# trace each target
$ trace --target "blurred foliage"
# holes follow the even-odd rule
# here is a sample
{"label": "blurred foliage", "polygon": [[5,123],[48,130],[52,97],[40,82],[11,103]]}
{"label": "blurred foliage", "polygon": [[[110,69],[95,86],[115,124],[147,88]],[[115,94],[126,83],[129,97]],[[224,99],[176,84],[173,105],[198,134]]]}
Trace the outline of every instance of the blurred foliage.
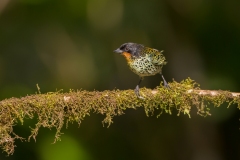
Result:
{"label": "blurred foliage", "polygon": [[[168,64],[163,69],[164,75],[169,81],[173,78],[178,81],[190,77],[200,83],[202,89],[221,89],[235,91],[240,91],[240,75],[236,73],[239,67],[240,33],[239,8],[240,0],[218,1],[196,0],[185,0],[181,1],[165,0],[138,1],[132,0],[65,0],[61,1],[53,0],[0,0],[0,99],[19,97],[35,93],[37,82],[41,87],[41,92],[47,92],[62,89],[66,91],[70,89],[103,90],[116,88],[121,89],[133,89],[138,81],[138,77],[129,70],[123,57],[111,52],[125,42],[135,42],[164,51]],[[93,159],[239,159],[240,143],[239,129],[240,124],[238,120],[240,116],[237,110],[231,108],[218,114],[219,118],[199,118],[192,116],[191,120],[187,120],[183,117],[163,116],[158,119],[145,117],[141,110],[132,112],[128,110],[126,115],[115,119],[115,123],[108,129],[102,127],[98,120],[101,116],[92,117],[79,128],[72,127],[72,133],[75,139]],[[37,143],[32,143],[31,147],[21,144],[17,146],[16,153],[8,159],[43,159]],[[160,76],[146,77],[141,86],[153,88],[159,84]],[[24,134],[29,131],[20,125],[16,127],[16,131]],[[5,159],[4,153],[0,159]]]}

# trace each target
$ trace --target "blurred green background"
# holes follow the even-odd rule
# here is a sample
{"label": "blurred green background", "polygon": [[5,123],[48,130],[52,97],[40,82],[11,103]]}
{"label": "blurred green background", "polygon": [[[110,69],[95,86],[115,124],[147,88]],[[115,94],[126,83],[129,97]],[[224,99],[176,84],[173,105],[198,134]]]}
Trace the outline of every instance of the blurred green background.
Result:
{"label": "blurred green background", "polygon": [[[240,91],[240,76],[239,72],[240,46],[240,0],[217,1],[201,0],[184,0],[180,1],[168,0],[72,0],[0,0],[0,98],[20,97],[30,94],[34,94],[37,90],[36,84],[38,83],[42,93],[63,89],[66,93],[70,89],[98,90],[127,89],[134,89],[138,81],[138,76],[129,70],[123,57],[112,52],[123,43],[128,42],[140,43],[164,51],[168,64],[163,69],[163,74],[168,81],[180,81],[189,77],[200,83],[202,89],[218,89],[236,91]],[[101,160],[143,159],[154,160],[215,160],[240,159],[240,113],[236,105],[229,108],[223,106],[211,110],[212,116],[204,118],[196,115],[195,109],[192,110],[191,119],[184,115],[177,117],[174,110],[172,116],[164,114],[157,119],[156,116],[146,117],[143,109],[133,110],[127,110],[125,115],[113,118],[114,122],[109,128],[102,127],[103,116],[94,114],[84,120],[79,128],[76,124],[70,124],[68,129],[63,129],[62,141],[53,144],[55,130],[41,129],[37,138],[37,142],[21,142],[17,140],[14,156],[6,157],[5,153],[0,153],[0,159],[15,160],[23,159],[28,160]],[[18,125],[14,127],[16,133],[26,138],[30,133],[30,127],[34,127],[35,120],[26,120],[24,126]],[[146,77],[142,85],[152,89],[161,82],[160,74],[153,77]]]}

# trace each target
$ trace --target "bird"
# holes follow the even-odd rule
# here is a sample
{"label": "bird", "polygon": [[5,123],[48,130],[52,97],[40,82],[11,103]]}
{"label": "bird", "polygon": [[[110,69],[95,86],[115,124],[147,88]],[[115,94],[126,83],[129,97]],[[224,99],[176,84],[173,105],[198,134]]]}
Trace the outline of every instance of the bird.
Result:
{"label": "bird", "polygon": [[162,78],[164,86],[167,88],[170,88],[164,77],[162,73],[162,67],[167,64],[165,56],[163,54],[163,50],[161,51],[158,50],[153,48],[147,47],[141,44],[129,42],[130,43],[125,43],[115,50],[113,52],[118,53],[124,56],[131,71],[138,75],[140,79],[134,91],[137,97],[140,98],[145,99],[140,95],[139,91],[139,87],[142,81],[145,76],[154,76],[152,75],[160,74]]}

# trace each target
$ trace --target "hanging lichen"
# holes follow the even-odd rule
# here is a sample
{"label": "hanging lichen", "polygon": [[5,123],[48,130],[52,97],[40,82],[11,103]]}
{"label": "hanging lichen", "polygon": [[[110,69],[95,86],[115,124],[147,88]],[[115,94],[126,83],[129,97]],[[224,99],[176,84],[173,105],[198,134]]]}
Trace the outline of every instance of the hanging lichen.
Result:
{"label": "hanging lichen", "polygon": [[189,78],[179,83],[175,81],[169,83],[170,89],[160,86],[153,90],[145,88],[141,88],[141,93],[145,99],[138,99],[132,90],[111,90],[113,91],[106,90],[101,92],[97,91],[71,90],[67,93],[59,92],[50,92],[42,95],[38,86],[39,93],[21,98],[12,98],[0,101],[0,147],[8,154],[13,154],[14,150],[14,143],[16,139],[24,140],[26,139],[19,136],[14,133],[13,126],[20,122],[20,123],[24,125],[24,118],[32,119],[37,115],[37,122],[35,126],[31,131],[31,134],[28,138],[29,141],[32,137],[35,141],[39,130],[41,127],[52,128],[56,128],[55,141],[60,140],[61,130],[64,125],[68,126],[69,123],[76,122],[80,124],[85,117],[93,113],[105,115],[105,119],[101,122],[109,127],[113,122],[113,117],[124,114],[125,110],[130,108],[137,109],[139,106],[144,108],[147,116],[157,113],[157,117],[164,113],[172,114],[172,110],[176,109],[178,111],[177,115],[186,114],[190,119],[190,112],[193,107],[197,107],[197,113],[201,116],[205,116],[210,115],[210,109],[207,104],[212,104],[216,107],[219,107],[222,103],[227,102],[231,105],[237,103],[240,107],[240,100],[239,93],[233,93],[226,91],[216,91],[200,90],[199,85]]}

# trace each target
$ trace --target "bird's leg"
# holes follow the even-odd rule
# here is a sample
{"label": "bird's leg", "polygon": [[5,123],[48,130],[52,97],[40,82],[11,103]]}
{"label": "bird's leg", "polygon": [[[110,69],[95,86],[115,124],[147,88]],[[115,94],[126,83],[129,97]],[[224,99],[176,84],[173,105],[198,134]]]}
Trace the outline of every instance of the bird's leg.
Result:
{"label": "bird's leg", "polygon": [[142,82],[143,78],[144,77],[140,77],[140,79],[137,86],[136,87],[134,91],[135,93],[138,98],[144,98],[140,96],[139,89],[140,83]]}
{"label": "bird's leg", "polygon": [[161,76],[163,80],[164,86],[164,87],[169,88],[170,88],[163,75],[160,73]]}

